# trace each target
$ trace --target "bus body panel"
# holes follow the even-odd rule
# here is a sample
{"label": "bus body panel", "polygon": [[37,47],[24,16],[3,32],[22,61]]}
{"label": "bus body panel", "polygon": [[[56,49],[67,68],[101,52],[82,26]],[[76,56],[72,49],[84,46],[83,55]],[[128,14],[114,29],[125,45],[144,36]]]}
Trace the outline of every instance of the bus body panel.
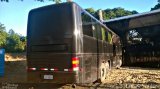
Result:
{"label": "bus body panel", "polygon": [[[61,84],[72,83],[76,83],[76,75],[75,77],[76,74],[72,72],[45,72],[45,71],[43,72],[41,71],[42,72],[38,71],[34,72],[36,71],[32,71],[30,72],[29,72],[27,76],[28,76],[28,81],[31,83],[56,83]],[[52,80],[46,79],[48,80],[44,79],[44,75],[53,75],[53,79]]]}
{"label": "bus body panel", "polygon": [[[32,10],[29,14],[28,20],[27,35],[27,64],[28,68],[36,68],[36,70],[28,70],[28,80],[32,82],[56,83],[90,83],[95,81],[101,77],[100,75],[100,71],[101,71],[100,67],[103,62],[107,62],[112,60],[113,56],[113,44],[111,44],[105,40],[102,40],[102,34],[101,30],[103,24],[90,15],[76,4],[72,2],[67,2],[69,3],[64,3],[60,4],[52,5],[47,6]],[[88,15],[91,19],[93,21],[91,24],[87,25],[86,23],[85,27],[83,21],[83,16],[82,16],[84,13]],[[78,65],[79,69],[77,71],[73,71],[73,62],[72,58],[77,58],[78,60]],[[84,34],[85,32],[90,31],[88,35]],[[45,76],[49,76],[48,77],[52,79],[45,79]],[[105,28],[106,31],[108,31],[108,28]],[[46,70],[40,70],[42,69],[48,69]],[[50,70],[53,69],[54,71]]]}
{"label": "bus body panel", "polygon": [[83,65],[84,63],[83,68],[84,72],[83,74],[85,82],[85,83],[89,83],[97,80],[98,79],[97,74],[98,70],[97,63],[97,40],[87,36],[83,36],[83,46],[84,44],[83,51]]}
{"label": "bus body panel", "polygon": [[[63,83],[67,83],[76,82],[75,72],[66,72],[66,70],[72,70],[72,65],[73,47],[73,30],[75,29],[74,24],[75,24],[74,20],[73,9],[73,3],[67,3],[65,4],[61,3],[63,4],[52,5],[43,7],[30,11],[28,19],[27,36],[27,63],[28,69],[35,68],[37,69],[35,70],[28,70],[28,80],[32,82],[46,82]],[[54,79],[44,79],[45,75],[54,77],[52,78]],[[61,13],[65,13],[66,14],[61,14]],[[63,80],[66,79],[66,81]]]}

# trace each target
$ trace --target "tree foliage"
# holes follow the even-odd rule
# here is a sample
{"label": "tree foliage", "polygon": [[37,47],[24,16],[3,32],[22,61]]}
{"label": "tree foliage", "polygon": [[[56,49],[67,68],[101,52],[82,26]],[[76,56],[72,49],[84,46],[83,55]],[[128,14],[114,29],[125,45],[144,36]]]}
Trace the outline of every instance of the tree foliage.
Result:
{"label": "tree foliage", "polygon": [[152,9],[151,7],[151,11],[154,10],[160,9],[160,0],[158,0],[158,4],[156,4]]}
{"label": "tree foliage", "polygon": [[[105,20],[111,19],[115,18],[129,15],[135,14],[139,13],[138,12],[134,10],[132,11],[125,10],[124,8],[118,7],[119,8],[107,9],[106,9],[102,11],[104,21]],[[97,18],[98,18],[98,9],[96,12],[93,8],[89,8],[85,10],[87,11]]]}
{"label": "tree foliage", "polygon": [[84,10],[86,10],[86,11],[92,14],[94,14],[96,11],[92,8],[88,8]]}
{"label": "tree foliage", "polygon": [[5,47],[8,52],[23,52],[25,49],[25,45],[27,44],[23,43],[25,42],[21,40],[21,36],[16,33],[11,29],[10,29],[8,33],[7,41],[6,46],[7,47]]}
{"label": "tree foliage", "polygon": [[8,33],[6,31],[4,25],[0,23],[0,48],[4,48],[6,51],[7,52],[24,52],[26,49],[26,37],[20,35],[14,32],[14,30],[10,29]]}
{"label": "tree foliage", "polygon": [[6,44],[7,33],[6,33],[4,25],[0,23],[0,48],[3,48]]}
{"label": "tree foliage", "polygon": [[124,9],[124,8],[119,7],[117,8],[109,9],[105,9],[103,15],[105,20],[110,19],[111,19],[124,16],[135,14],[139,13],[138,12],[134,10],[135,11],[129,11]]}
{"label": "tree foliage", "polygon": [[154,10],[160,9],[160,3],[159,3],[152,8],[151,7],[151,11]]}

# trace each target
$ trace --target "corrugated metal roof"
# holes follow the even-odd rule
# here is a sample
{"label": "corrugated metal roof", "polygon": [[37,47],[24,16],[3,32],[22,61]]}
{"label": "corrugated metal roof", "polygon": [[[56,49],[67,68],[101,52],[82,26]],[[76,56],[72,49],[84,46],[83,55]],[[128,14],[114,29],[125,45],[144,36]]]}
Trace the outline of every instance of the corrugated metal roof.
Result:
{"label": "corrugated metal roof", "polygon": [[[138,14],[127,16],[122,17],[109,20],[105,21],[104,23],[117,34],[120,34],[118,35],[122,36],[124,35],[124,31],[133,29],[137,29],[140,28],[141,30],[145,30],[142,28],[147,27],[147,28],[150,27],[158,26],[159,28],[160,22],[160,9],[152,11],[139,14]],[[155,28],[151,29],[152,30]],[[152,34],[154,34],[153,32]],[[159,32],[158,33],[159,35]]]}

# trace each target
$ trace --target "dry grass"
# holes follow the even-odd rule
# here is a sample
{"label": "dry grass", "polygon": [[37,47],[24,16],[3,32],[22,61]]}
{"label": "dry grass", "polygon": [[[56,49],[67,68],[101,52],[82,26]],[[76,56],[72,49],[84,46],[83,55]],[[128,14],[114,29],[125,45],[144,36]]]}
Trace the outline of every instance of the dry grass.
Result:
{"label": "dry grass", "polygon": [[17,61],[26,60],[26,53],[6,53],[5,58],[6,63],[8,61]]}
{"label": "dry grass", "polygon": [[26,76],[27,73],[26,68],[26,60],[25,53],[17,54],[19,53],[8,54],[8,52],[5,56],[5,73],[3,77],[0,77],[0,82],[13,82],[18,83],[16,82],[20,82],[24,83],[22,82],[27,82],[26,79],[27,81]]}

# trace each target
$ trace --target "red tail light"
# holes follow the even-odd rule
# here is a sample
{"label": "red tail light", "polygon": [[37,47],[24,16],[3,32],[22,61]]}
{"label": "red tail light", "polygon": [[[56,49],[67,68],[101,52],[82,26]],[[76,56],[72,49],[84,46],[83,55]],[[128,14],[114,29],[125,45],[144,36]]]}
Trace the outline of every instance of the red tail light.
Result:
{"label": "red tail light", "polygon": [[59,70],[55,68],[51,68],[50,71],[57,71]]}
{"label": "red tail light", "polygon": [[47,68],[40,68],[40,70],[48,71],[47,70],[49,69]]}
{"label": "red tail light", "polygon": [[28,68],[28,70],[32,71],[36,70],[36,68]]}
{"label": "red tail light", "polygon": [[72,60],[72,67],[73,71],[78,71],[79,69],[79,58],[77,57],[73,57]]}

